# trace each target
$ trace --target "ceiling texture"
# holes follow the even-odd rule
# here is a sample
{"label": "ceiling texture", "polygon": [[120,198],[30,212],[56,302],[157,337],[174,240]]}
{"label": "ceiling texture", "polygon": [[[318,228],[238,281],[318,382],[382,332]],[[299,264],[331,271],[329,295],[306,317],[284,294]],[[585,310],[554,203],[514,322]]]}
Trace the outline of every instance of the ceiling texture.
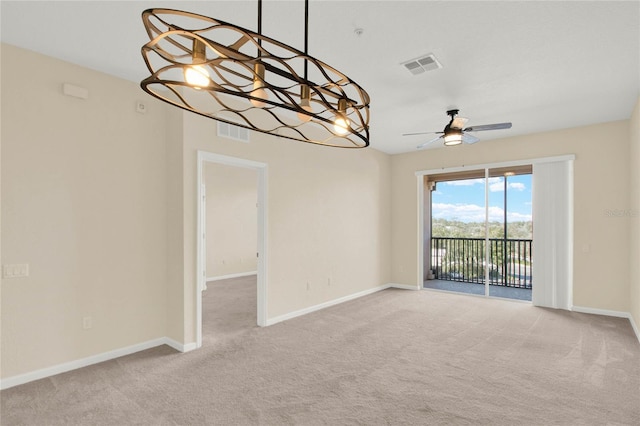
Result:
{"label": "ceiling texture", "polygon": [[[310,4],[309,31],[309,54],[343,72],[363,87],[371,97],[371,147],[390,154],[416,151],[417,144],[433,139],[434,135],[401,136],[405,133],[442,130],[448,121],[446,110],[458,108],[461,116],[470,118],[467,126],[509,121],[513,123],[512,129],[476,133],[483,143],[496,139],[618,120],[628,119],[640,93],[640,1],[588,1],[334,1],[312,0]],[[257,30],[257,1],[4,1],[0,2],[1,41],[48,55],[128,80],[139,82],[148,75],[139,50],[147,40],[140,16],[144,8],[165,7],[203,14],[253,30]],[[263,34],[302,50],[304,29],[304,1],[263,0]],[[431,53],[442,64],[442,68],[416,75],[411,74],[401,63]],[[440,141],[428,147],[434,149],[443,147]]]}

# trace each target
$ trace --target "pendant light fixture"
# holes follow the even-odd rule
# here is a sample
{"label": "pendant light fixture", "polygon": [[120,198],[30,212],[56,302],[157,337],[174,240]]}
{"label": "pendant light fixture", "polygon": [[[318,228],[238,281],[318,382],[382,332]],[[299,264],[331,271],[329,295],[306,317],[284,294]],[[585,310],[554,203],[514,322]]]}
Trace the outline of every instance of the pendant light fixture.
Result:
{"label": "pendant light fixture", "polygon": [[150,41],[142,47],[142,56],[151,75],[141,82],[141,88],[154,97],[178,107],[222,122],[293,140],[328,146],[351,148],[363,148],[369,145],[369,96],[365,90],[344,74],[323,62],[308,55],[308,8],[309,0],[305,0],[305,29],[304,52],[262,35],[262,0],[258,0],[258,31],[256,32],[206,16],[170,9],[147,9],[142,14],[142,19]]}

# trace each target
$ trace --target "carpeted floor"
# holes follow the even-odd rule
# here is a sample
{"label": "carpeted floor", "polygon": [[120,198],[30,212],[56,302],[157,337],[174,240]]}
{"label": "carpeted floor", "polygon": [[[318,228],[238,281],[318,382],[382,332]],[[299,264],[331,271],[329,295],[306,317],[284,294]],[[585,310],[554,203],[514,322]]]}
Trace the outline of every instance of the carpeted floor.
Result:
{"label": "carpeted floor", "polygon": [[205,294],[204,348],[182,355],[165,346],[2,391],[1,425],[345,425],[423,425],[427,424],[512,425],[586,424],[640,425],[640,346],[627,320],[537,308],[521,303],[429,291],[387,290],[266,328],[255,327],[255,278],[212,282]]}

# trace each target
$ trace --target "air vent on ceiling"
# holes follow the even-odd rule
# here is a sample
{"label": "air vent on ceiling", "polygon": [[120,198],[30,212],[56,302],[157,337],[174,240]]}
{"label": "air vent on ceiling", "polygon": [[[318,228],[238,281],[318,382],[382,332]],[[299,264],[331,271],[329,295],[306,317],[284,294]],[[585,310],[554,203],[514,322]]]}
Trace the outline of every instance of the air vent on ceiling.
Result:
{"label": "air vent on ceiling", "polygon": [[238,126],[219,121],[217,121],[217,132],[218,136],[227,138],[248,143],[249,141],[249,130],[245,128]]}
{"label": "air vent on ceiling", "polygon": [[442,66],[432,53],[424,56],[407,61],[401,64],[414,75],[420,74],[428,71],[437,69],[442,68]]}

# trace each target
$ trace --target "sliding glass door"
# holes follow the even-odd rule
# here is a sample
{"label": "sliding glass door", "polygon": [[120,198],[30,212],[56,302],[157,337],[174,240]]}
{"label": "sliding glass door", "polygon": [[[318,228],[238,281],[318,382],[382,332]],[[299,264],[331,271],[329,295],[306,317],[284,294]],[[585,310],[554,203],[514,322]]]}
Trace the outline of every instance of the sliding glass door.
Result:
{"label": "sliding glass door", "polygon": [[450,291],[527,300],[531,301],[532,275],[532,230],[531,165],[435,174],[425,176],[425,184],[429,192],[425,197],[425,233],[425,276],[424,287]]}
{"label": "sliding glass door", "polygon": [[421,189],[419,196],[424,214],[419,227],[423,230],[420,240],[423,270],[423,287],[428,288],[529,300],[536,306],[571,309],[573,300],[573,164],[576,156],[571,155],[534,159],[528,162],[514,162],[483,166],[470,170],[466,167],[417,172]]}

